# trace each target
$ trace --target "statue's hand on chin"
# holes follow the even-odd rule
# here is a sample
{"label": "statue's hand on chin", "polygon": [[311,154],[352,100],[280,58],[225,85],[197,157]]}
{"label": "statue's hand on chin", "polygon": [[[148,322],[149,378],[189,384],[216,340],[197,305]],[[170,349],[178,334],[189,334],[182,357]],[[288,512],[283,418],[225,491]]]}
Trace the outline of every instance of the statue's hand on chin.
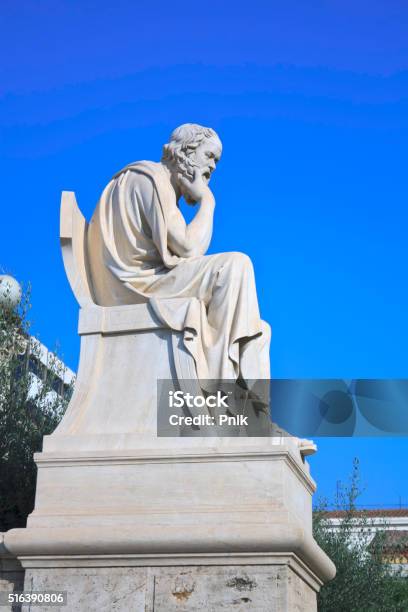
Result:
{"label": "statue's hand on chin", "polygon": [[177,176],[181,192],[187,203],[191,205],[201,202],[206,195],[211,193],[209,188],[198,169],[194,170],[194,177],[191,179],[188,177],[179,173]]}

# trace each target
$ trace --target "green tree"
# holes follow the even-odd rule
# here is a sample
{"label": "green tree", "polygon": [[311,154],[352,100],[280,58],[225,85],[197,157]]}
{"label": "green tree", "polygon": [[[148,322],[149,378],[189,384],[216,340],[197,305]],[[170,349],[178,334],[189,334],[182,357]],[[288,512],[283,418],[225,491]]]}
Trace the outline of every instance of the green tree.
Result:
{"label": "green tree", "polygon": [[[33,510],[36,478],[36,467],[32,455],[41,449],[42,437],[54,430],[63,415],[69,396],[69,392],[61,397],[60,379],[62,364],[56,357],[50,356],[50,360],[46,367],[40,362],[41,346],[39,342],[30,337],[28,315],[30,304],[28,289],[18,306],[13,308],[9,303],[0,304],[0,531],[5,531],[11,528],[25,526],[27,515]],[[32,375],[35,371],[38,378]]]}
{"label": "green tree", "polygon": [[[335,509],[340,511],[341,518],[339,525],[335,530],[329,519],[327,502],[323,501],[314,513],[314,535],[318,543],[333,561],[337,569],[336,578],[322,588],[318,598],[318,612],[406,612],[408,608],[408,578],[402,577],[400,572],[394,572],[384,560],[383,550],[386,537],[385,522],[379,528],[365,512],[357,509],[356,500],[361,492],[358,460],[355,459],[349,485],[340,487],[335,502]],[[406,553],[406,542],[401,546]]]}

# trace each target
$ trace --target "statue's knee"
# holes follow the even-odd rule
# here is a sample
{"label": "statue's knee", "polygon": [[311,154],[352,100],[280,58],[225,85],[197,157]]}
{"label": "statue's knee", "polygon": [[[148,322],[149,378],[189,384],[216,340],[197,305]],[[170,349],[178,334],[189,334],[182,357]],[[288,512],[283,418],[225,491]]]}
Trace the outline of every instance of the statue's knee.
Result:
{"label": "statue's knee", "polygon": [[224,278],[226,284],[234,283],[238,282],[243,283],[248,283],[248,278],[255,275],[254,274],[252,263],[248,256],[240,252],[229,252],[221,255],[221,256],[218,260],[219,266],[218,271],[220,282],[225,282],[220,279]]}
{"label": "statue's knee", "polygon": [[251,259],[246,254],[239,252],[233,252],[229,253],[231,265],[235,268],[238,268],[242,270],[252,270],[253,267]]}
{"label": "statue's knee", "polygon": [[261,322],[262,332],[264,336],[267,340],[268,342],[271,340],[272,332],[271,326],[265,321],[262,320]]}

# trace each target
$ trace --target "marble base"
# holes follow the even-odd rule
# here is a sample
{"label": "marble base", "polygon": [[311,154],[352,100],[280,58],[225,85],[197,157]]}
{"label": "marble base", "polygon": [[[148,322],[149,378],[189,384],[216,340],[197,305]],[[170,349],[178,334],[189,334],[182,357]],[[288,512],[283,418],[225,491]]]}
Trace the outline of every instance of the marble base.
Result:
{"label": "marble base", "polygon": [[144,610],[164,611],[179,610],[258,610],[264,612],[302,610],[312,612],[316,611],[316,594],[323,583],[334,577],[335,567],[312,537],[312,497],[315,485],[296,445],[290,439],[228,439],[174,441],[171,448],[168,441],[138,449],[118,450],[112,442],[107,450],[48,450],[36,456],[38,474],[35,509],[28,519],[27,528],[10,530],[5,537],[6,548],[19,559],[26,571],[26,589],[67,590],[70,594],[69,610]]}
{"label": "marble base", "polygon": [[[0,593],[11,593],[23,590],[24,582],[24,570],[18,560],[5,549],[4,542],[4,533],[0,533]],[[11,612],[13,606],[9,605],[5,605],[1,607],[2,612]]]}
{"label": "marble base", "polygon": [[35,590],[68,590],[67,606],[37,609],[41,612],[82,612],[221,612],[292,612],[297,611],[316,612],[316,592],[317,586],[296,558],[281,557],[273,559],[263,559],[267,564],[250,565],[243,559],[244,565],[223,565],[221,559],[212,559],[216,565],[197,565],[121,567],[53,567],[31,568],[26,570],[26,582]]}

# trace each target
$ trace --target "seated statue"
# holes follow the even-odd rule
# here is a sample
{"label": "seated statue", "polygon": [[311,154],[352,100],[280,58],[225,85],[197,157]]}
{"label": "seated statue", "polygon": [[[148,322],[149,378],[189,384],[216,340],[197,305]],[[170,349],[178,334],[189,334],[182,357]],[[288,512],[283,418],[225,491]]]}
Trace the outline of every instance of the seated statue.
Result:
{"label": "seated statue", "polygon": [[[214,130],[194,124],[184,124],[173,131],[169,143],[164,145],[161,162],[140,161],[130,164],[116,174],[105,188],[89,225],[88,236],[88,263],[96,302],[104,307],[149,302],[159,320],[171,329],[182,332],[185,346],[194,359],[198,381],[213,380],[253,381],[270,378],[269,361],[270,327],[260,318],[253,267],[249,257],[239,252],[205,255],[211,240],[215,202],[209,184],[222,152],[222,144]],[[188,204],[197,206],[196,216],[187,224],[178,205],[182,196]]]}

